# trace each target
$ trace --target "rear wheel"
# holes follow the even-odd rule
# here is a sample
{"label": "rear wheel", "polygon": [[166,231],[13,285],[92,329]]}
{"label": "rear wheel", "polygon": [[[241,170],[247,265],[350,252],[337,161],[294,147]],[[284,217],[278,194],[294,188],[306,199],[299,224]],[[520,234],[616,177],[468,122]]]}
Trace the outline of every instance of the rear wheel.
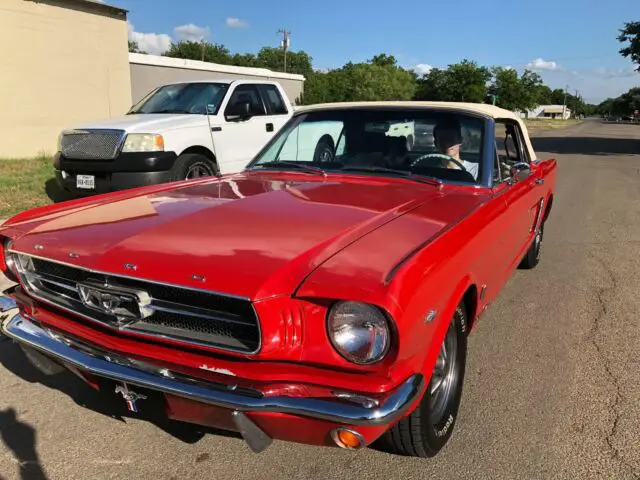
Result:
{"label": "rear wheel", "polygon": [[217,168],[214,162],[207,157],[203,155],[195,153],[186,153],[188,154],[183,154],[178,157],[172,169],[172,180],[176,181],[193,179],[202,177],[215,176],[217,173]]}
{"label": "rear wheel", "polygon": [[443,341],[430,382],[422,399],[414,411],[386,432],[380,439],[381,447],[388,452],[407,456],[426,457],[435,456],[444,446],[452,435],[461,399],[467,352],[466,317],[465,305],[461,303],[456,310]]}
{"label": "rear wheel", "polygon": [[536,234],[532,243],[527,253],[520,263],[519,268],[524,269],[532,269],[536,267],[540,260],[542,244],[543,240],[544,228],[544,222],[540,226],[539,230]]}
{"label": "rear wheel", "polygon": [[313,162],[316,163],[329,163],[333,161],[335,156],[335,148],[333,140],[330,136],[326,135],[321,137],[316,146],[314,153]]}

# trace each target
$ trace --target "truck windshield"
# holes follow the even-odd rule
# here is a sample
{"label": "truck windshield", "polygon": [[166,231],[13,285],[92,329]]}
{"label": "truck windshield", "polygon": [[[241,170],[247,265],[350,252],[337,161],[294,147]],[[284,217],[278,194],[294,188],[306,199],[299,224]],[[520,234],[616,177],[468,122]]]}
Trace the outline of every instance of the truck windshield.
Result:
{"label": "truck windshield", "polygon": [[228,84],[218,83],[183,83],[161,86],[146,96],[131,109],[127,114],[160,114],[164,113],[207,114],[216,115],[228,88]]}

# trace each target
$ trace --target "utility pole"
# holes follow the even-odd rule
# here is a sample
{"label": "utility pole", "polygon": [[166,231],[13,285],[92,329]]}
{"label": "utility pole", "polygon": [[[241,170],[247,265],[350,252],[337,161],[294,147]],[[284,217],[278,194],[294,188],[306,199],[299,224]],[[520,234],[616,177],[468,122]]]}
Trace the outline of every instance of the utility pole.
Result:
{"label": "utility pole", "polygon": [[277,33],[277,34],[281,34],[283,35],[283,39],[281,43],[281,48],[283,49],[284,53],[284,71],[286,74],[287,68],[287,54],[290,44],[290,34],[291,32],[284,29],[279,29]]}
{"label": "utility pole", "polygon": [[201,40],[201,61],[204,61],[205,48],[204,37],[202,37]]}
{"label": "utility pole", "polygon": [[566,106],[567,94],[569,87],[569,85],[567,85],[564,91],[563,110],[562,118],[564,121],[566,114]]}

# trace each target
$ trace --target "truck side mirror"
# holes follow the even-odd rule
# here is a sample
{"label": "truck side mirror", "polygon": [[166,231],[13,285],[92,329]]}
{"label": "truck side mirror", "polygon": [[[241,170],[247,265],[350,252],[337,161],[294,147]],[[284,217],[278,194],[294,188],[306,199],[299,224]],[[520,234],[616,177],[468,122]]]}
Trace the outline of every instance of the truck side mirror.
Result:
{"label": "truck side mirror", "polygon": [[240,101],[242,102],[237,102],[231,105],[226,115],[226,119],[229,121],[239,121],[246,120],[251,118],[251,103],[244,101]]}

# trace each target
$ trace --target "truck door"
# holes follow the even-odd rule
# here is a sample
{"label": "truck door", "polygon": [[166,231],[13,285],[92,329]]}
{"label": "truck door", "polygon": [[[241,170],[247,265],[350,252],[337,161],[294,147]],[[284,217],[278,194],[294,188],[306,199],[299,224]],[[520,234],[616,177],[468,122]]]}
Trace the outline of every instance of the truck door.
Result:
{"label": "truck door", "polygon": [[[271,137],[273,128],[269,125],[269,121],[264,103],[255,84],[241,84],[236,86],[230,94],[224,108],[223,114],[224,118],[221,124],[212,125],[212,134],[214,149],[219,168],[222,174],[233,173],[243,170],[247,164],[267,142]],[[248,115],[237,115],[239,107],[248,103]]]}
{"label": "truck door", "polygon": [[292,115],[292,107],[285,102],[284,97],[280,89],[274,84],[259,84],[257,85],[267,111],[267,141],[269,141],[278,130],[283,127]]}

